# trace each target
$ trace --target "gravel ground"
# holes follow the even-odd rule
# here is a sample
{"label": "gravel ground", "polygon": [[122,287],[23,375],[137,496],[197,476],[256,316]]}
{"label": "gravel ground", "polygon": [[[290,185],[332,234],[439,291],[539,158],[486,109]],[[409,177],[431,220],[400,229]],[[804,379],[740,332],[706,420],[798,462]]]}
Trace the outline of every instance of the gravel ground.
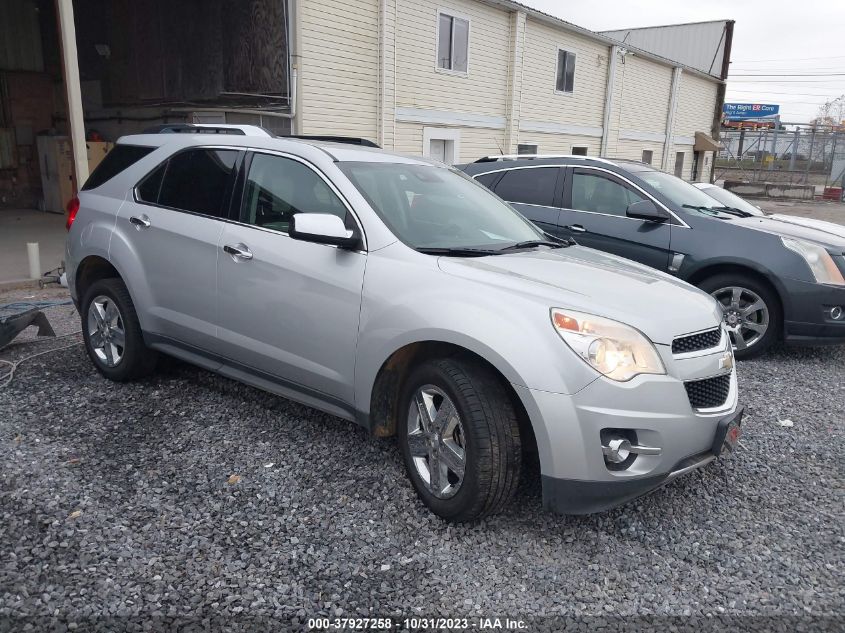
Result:
{"label": "gravel ground", "polygon": [[[622,508],[589,517],[560,517],[542,511],[538,487],[527,483],[506,513],[472,526],[448,526],[428,512],[414,496],[393,440],[371,440],[359,427],[181,363],[169,362],[153,378],[127,385],[110,384],[97,374],[79,345],[22,363],[13,381],[0,391],[0,548],[0,630],[42,630],[47,616],[85,628],[161,630],[173,615],[189,623],[236,623],[255,630],[262,617],[274,618],[274,631],[298,626],[312,616],[533,616],[528,629],[562,630],[564,620],[538,616],[568,616],[590,629],[620,630],[618,616],[718,616],[733,630],[836,630],[845,615],[842,440],[845,417],[845,349],[785,349],[739,366],[741,397],[748,410],[739,452]],[[51,342],[17,342],[0,353],[7,360],[75,342],[73,337]],[[79,328],[72,306],[46,310],[60,335]],[[0,304],[34,295],[36,299],[66,297],[63,290],[0,293]]]}

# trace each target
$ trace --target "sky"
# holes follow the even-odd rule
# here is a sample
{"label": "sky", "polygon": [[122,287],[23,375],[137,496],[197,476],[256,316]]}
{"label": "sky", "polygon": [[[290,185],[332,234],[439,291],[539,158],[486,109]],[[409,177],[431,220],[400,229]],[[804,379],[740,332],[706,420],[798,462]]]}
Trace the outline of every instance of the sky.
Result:
{"label": "sky", "polygon": [[[519,0],[524,4],[595,31],[725,19],[736,20],[726,101],[779,104],[782,122],[807,122],[816,116],[820,105],[845,93],[845,0],[768,0],[764,2],[745,0],[708,0],[704,2],[687,0]],[[731,75],[767,75],[747,78]]]}

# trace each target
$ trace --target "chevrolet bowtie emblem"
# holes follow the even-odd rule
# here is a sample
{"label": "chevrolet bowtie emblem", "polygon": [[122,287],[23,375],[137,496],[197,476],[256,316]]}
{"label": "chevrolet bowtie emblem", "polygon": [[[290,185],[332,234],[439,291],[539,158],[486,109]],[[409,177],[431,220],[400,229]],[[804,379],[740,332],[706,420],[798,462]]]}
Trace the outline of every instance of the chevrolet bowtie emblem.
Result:
{"label": "chevrolet bowtie emblem", "polygon": [[729,370],[733,368],[734,362],[733,355],[730,353],[726,353],[719,361],[719,369],[727,369]]}

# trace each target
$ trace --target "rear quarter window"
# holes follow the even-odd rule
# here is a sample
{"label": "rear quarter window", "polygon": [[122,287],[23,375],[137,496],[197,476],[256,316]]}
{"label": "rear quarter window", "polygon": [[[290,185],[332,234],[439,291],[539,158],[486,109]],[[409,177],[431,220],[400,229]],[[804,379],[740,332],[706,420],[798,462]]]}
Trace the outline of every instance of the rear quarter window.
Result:
{"label": "rear quarter window", "polygon": [[118,144],[106,155],[102,162],[98,165],[82,187],[81,190],[85,191],[97,188],[113,178],[152,152],[157,148],[145,146]]}

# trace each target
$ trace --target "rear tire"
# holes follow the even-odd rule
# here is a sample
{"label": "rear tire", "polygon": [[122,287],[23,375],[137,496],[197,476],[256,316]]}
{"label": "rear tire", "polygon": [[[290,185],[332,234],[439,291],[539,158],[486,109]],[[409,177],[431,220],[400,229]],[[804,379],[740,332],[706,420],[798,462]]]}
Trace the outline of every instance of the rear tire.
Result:
{"label": "rear tire", "polygon": [[719,303],[723,311],[724,321],[731,333],[735,357],[740,360],[755,358],[767,352],[774,343],[779,340],[783,325],[782,308],[777,294],[765,284],[751,276],[740,273],[730,273],[712,276],[700,283],[699,288],[712,295]]}
{"label": "rear tire", "polygon": [[104,377],[117,382],[125,382],[149,375],[155,368],[158,354],[145,346],[135,308],[125,284],[120,279],[110,278],[94,282],[86,291],[81,306],[82,331],[86,350],[95,367]]}
{"label": "rear tire", "polygon": [[402,389],[398,427],[399,441],[409,478],[421,499],[435,514],[450,522],[472,521],[499,512],[511,499],[520,480],[522,452],[517,415],[501,378],[494,371],[472,358],[457,356],[449,358],[429,361],[414,369]]}

